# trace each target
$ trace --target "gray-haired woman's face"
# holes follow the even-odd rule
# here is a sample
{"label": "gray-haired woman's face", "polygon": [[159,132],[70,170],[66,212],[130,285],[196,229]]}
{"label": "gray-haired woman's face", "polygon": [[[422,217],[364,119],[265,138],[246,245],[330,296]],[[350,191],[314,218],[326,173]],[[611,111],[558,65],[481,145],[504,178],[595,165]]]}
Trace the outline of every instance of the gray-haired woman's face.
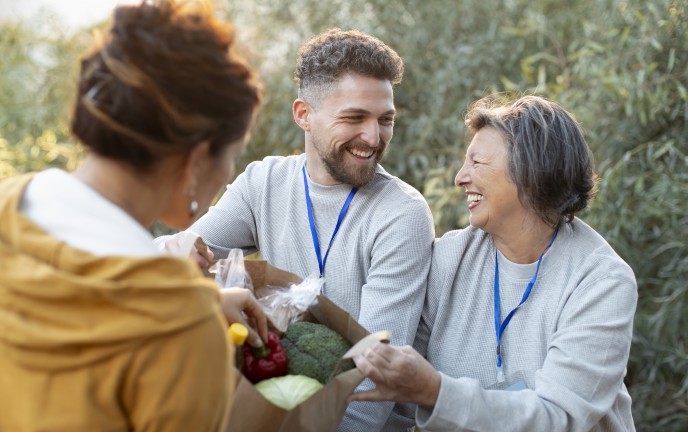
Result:
{"label": "gray-haired woman's face", "polygon": [[519,200],[517,187],[510,179],[508,172],[508,150],[506,142],[498,130],[489,126],[481,129],[476,133],[468,147],[465,160],[455,179],[455,184],[465,190],[470,214],[469,221],[471,225],[494,235],[498,235],[519,228],[528,211]]}

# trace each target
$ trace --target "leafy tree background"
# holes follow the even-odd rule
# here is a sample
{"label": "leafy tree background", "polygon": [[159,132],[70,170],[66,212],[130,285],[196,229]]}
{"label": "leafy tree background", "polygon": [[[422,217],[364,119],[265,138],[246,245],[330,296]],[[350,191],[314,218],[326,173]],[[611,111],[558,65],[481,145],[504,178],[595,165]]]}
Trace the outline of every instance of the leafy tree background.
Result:
{"label": "leafy tree background", "polygon": [[[470,102],[490,93],[539,94],[557,101],[574,113],[585,129],[596,157],[601,183],[597,199],[582,217],[602,234],[635,271],[640,293],[626,383],[632,395],[637,430],[685,431],[688,425],[688,215],[688,21],[686,0],[480,0],[405,0],[293,0],[287,3],[279,0],[227,0],[217,3],[238,27],[239,36],[253,64],[260,68],[267,95],[249,147],[239,167],[267,155],[299,153],[303,147],[302,132],[292,123],[291,104],[296,95],[293,73],[296,50],[305,39],[329,27],[354,28],[376,35],[396,49],[406,62],[405,80],[394,90],[398,114],[392,147],[384,163],[386,169],[422,190],[432,208],[438,236],[451,229],[467,226],[465,197],[452,183],[466,145],[463,117]],[[82,152],[69,136],[68,117],[79,59],[90,42],[89,31],[69,33],[47,16],[40,32],[36,23],[0,22],[0,178],[53,166],[74,169]]]}

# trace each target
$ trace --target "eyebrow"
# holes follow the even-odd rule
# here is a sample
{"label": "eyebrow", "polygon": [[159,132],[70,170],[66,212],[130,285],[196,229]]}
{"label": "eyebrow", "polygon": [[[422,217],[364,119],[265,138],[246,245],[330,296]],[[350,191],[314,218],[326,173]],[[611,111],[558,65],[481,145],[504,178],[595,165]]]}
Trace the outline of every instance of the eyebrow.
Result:
{"label": "eyebrow", "polygon": [[472,150],[467,152],[465,157],[470,159],[473,160],[477,155],[479,159],[482,155],[479,151]]}
{"label": "eyebrow", "polygon": [[[340,111],[339,114],[362,114],[369,115],[372,113],[369,111],[364,109],[358,108],[345,108]],[[383,112],[381,116],[393,115],[397,112],[393,109]]]}

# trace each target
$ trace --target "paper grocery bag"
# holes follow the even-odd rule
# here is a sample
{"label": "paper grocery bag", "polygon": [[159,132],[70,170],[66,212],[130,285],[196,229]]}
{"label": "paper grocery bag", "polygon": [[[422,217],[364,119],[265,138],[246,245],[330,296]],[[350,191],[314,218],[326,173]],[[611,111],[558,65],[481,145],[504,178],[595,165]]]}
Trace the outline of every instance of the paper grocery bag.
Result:
{"label": "paper grocery bag", "polygon": [[287,287],[292,284],[297,284],[302,282],[302,278],[294,274],[278,268],[271,265],[264,260],[250,259],[245,259],[244,263],[244,267],[251,279],[254,290],[258,291],[266,286]]}
{"label": "paper grocery bag", "polygon": [[[227,431],[238,432],[319,432],[336,431],[347,407],[347,398],[362,381],[364,377],[356,368],[336,376],[307,400],[291,410],[285,410],[274,405],[262,396],[246,378],[237,371],[239,377],[233,402]],[[314,320],[329,327],[344,337],[353,345],[369,333],[354,320],[350,315],[324,296],[319,295],[317,304],[309,308]],[[246,268],[253,280],[254,288],[259,288],[266,285],[283,286],[301,281],[297,276],[274,267],[267,262],[258,260],[254,262],[246,260]]]}
{"label": "paper grocery bag", "polygon": [[228,426],[226,431],[287,432],[321,432],[336,431],[347,407],[347,398],[364,378],[357,369],[352,369],[335,377],[326,385],[308,399],[293,409],[288,411],[274,405],[257,392],[252,384],[242,376],[237,386]]}

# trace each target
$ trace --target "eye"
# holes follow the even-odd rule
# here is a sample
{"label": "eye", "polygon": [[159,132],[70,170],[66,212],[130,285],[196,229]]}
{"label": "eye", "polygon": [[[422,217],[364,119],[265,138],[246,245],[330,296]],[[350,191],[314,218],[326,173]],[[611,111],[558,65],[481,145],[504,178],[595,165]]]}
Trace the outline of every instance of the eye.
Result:
{"label": "eye", "polygon": [[363,120],[363,116],[345,116],[347,117],[343,117],[344,120],[350,122],[359,122]]}
{"label": "eye", "polygon": [[392,117],[384,117],[379,119],[379,123],[382,125],[389,126],[394,124],[394,118]]}

